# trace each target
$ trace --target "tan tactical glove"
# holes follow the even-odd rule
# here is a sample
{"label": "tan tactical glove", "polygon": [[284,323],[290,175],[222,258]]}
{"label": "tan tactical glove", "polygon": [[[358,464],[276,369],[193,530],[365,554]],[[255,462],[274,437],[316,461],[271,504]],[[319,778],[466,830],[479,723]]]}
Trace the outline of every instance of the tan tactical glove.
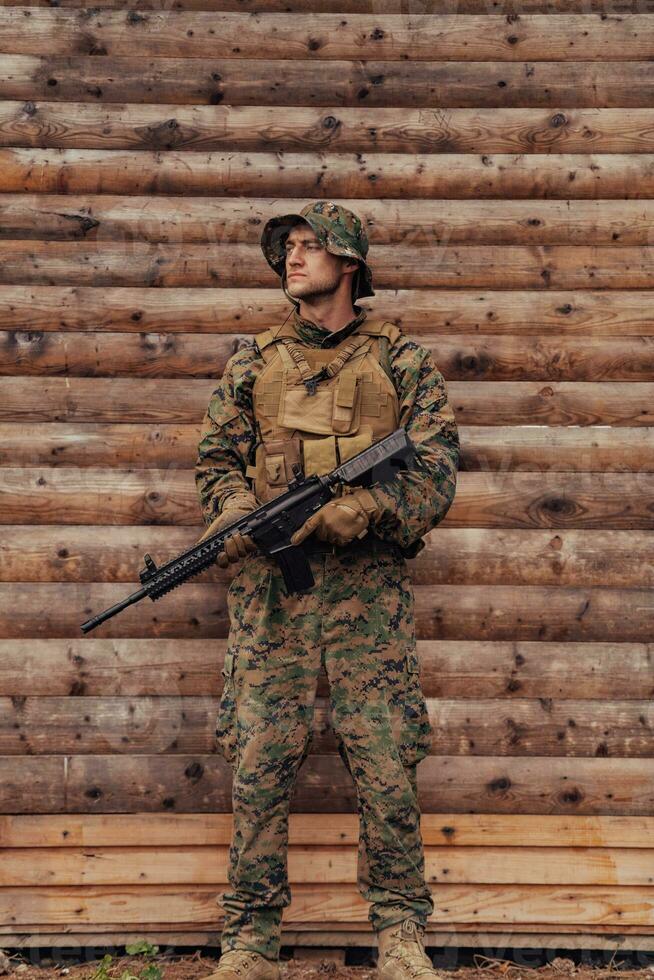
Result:
{"label": "tan tactical glove", "polygon": [[[238,493],[228,497],[221,512],[198,540],[198,543],[255,510],[259,505],[254,495]],[[224,542],[224,551],[219,554],[216,561],[219,566],[225,568],[231,562],[237,562],[247,554],[259,550],[249,535],[242,535],[239,531],[227,536]]]}
{"label": "tan tactical glove", "polygon": [[305,522],[291,538],[291,544],[299,544],[314,531],[319,539],[336,545],[346,545],[356,537],[360,538],[364,537],[370,523],[374,524],[381,514],[381,510],[368,490],[364,488],[359,488],[352,492],[346,492],[340,497],[331,500],[310,517]]}

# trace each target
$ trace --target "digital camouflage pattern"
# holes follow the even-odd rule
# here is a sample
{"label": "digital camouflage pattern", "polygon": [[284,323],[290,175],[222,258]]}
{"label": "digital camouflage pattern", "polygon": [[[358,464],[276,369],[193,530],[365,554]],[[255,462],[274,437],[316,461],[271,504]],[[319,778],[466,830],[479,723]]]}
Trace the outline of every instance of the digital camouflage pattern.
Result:
{"label": "digital camouflage pattern", "polygon": [[[459,437],[453,411],[448,401],[445,382],[429,351],[409,338],[402,336],[389,350],[389,360],[400,408],[400,422],[416,447],[418,468],[401,473],[393,482],[373,484],[371,492],[384,511],[375,529],[376,536],[414,550],[422,544],[420,539],[442,520],[454,499],[459,455]],[[204,520],[207,525],[221,510],[227,497],[236,492],[250,492],[250,485],[244,474],[246,466],[253,463],[258,434],[252,408],[252,390],[255,379],[265,364],[254,341],[237,352],[227,362],[221,381],[212,395],[203,424],[195,476]],[[301,317],[297,311],[293,311],[293,323],[300,339],[310,346],[327,348],[338,345],[363,322],[368,312],[361,309],[356,317],[342,329],[331,332]]]}
{"label": "digital camouflage pattern", "polygon": [[[234,835],[229,855],[229,887],[221,902],[225,915],[221,949],[246,948],[275,959],[279,951],[282,910],[291,902],[286,867],[288,807],[295,777],[309,749],[317,675],[323,664],[330,682],[331,719],[340,754],[355,782],[360,823],[358,883],[361,894],[370,903],[369,916],[375,930],[410,917],[425,924],[434,907],[425,879],[415,766],[429,752],[431,729],[421,686],[415,642],[413,592],[402,548],[414,554],[422,544],[421,538],[444,517],[454,498],[459,452],[458,433],[442,377],[426,348],[402,336],[389,349],[389,364],[400,404],[400,419],[417,449],[418,468],[369,489],[383,509],[381,520],[365,538],[336,553],[310,556],[316,587],[307,595],[287,597],[277,563],[259,554],[246,556],[228,590],[230,629],[216,732],[219,746],[232,766]],[[208,525],[231,494],[250,490],[244,468],[253,462],[258,429],[252,408],[252,384],[265,364],[254,342],[231,356],[209,403],[199,444],[196,479],[204,520]],[[293,312],[293,322],[301,342],[325,349],[340,343],[364,321],[367,311],[355,309],[357,316],[339,331],[330,332]]]}
{"label": "digital camouflage pattern", "polygon": [[372,271],[365,261],[369,246],[366,231],[359,217],[347,208],[330,201],[318,201],[308,205],[297,214],[289,214],[272,218],[267,222],[262,233],[261,242],[262,251],[269,265],[285,281],[285,236],[292,227],[303,220],[307,222],[326,249],[331,253],[359,260],[361,273],[353,299],[375,295],[372,285]]}
{"label": "digital camouflage pattern", "polygon": [[378,554],[360,546],[345,555],[311,555],[310,560],[317,586],[309,594],[287,596],[277,563],[262,555],[246,557],[227,591],[231,628],[223,670],[224,686],[215,731],[222,751],[232,766],[234,836],[229,856],[230,890],[221,897],[225,916],[221,949],[248,948],[273,959],[279,956],[282,911],[291,901],[287,872],[288,814],[295,777],[309,750],[312,735],[315,693],[319,669],[324,666],[330,683],[331,721],[341,756],[356,785],[360,826],[357,875],[360,892],[370,904],[369,917],[375,930],[411,915],[424,924],[433,912],[433,901],[424,877],[424,859],[417,794],[416,764],[429,753],[432,732],[420,682],[413,621],[413,591],[405,560],[395,547],[380,545]]}

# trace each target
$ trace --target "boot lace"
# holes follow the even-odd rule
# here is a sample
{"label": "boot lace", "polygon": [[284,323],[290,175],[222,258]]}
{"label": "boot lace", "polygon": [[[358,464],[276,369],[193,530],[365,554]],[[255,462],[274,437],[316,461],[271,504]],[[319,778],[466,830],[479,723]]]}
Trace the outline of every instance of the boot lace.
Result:
{"label": "boot lace", "polygon": [[423,976],[430,976],[434,978],[437,974],[429,958],[422,948],[421,943],[421,932],[416,930],[417,936],[408,935],[403,927],[398,935],[404,944],[408,942],[415,946],[415,950],[404,950],[390,949],[387,955],[401,962],[404,969],[411,977],[416,978]]}
{"label": "boot lace", "polygon": [[[249,968],[249,966],[255,962],[257,954],[235,949],[229,951],[221,957],[223,961],[232,954],[237,954],[238,961],[242,963],[244,967]],[[235,966],[234,969],[237,974],[241,975],[243,971],[239,967]]]}
{"label": "boot lace", "polygon": [[416,962],[415,954],[404,955],[396,953],[389,953],[389,958],[392,957],[400,961],[410,976],[415,978],[427,975],[434,977],[435,972],[432,964],[425,962],[427,958],[425,953],[425,961],[419,953],[420,962]]}

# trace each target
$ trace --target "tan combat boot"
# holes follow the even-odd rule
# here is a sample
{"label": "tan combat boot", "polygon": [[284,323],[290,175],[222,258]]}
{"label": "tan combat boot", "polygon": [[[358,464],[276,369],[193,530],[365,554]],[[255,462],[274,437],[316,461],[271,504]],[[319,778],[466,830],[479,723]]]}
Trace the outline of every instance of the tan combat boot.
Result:
{"label": "tan combat boot", "polygon": [[412,980],[417,977],[432,978],[432,980],[442,980],[441,975],[434,969],[430,960],[424,950],[423,941],[424,928],[415,920],[409,918],[378,931],[378,948],[377,975],[380,980]]}
{"label": "tan combat boot", "polygon": [[217,970],[202,980],[280,980],[279,962],[270,960],[254,950],[238,949],[229,949],[221,955]]}

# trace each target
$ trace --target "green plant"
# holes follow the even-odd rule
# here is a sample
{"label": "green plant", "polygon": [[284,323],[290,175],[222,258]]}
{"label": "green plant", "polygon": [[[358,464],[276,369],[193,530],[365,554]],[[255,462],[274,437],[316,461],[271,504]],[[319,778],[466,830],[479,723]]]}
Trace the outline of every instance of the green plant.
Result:
{"label": "green plant", "polygon": [[[134,974],[129,968],[124,970],[119,977],[109,971],[114,958],[111,954],[106,954],[89,980],[161,980],[162,976],[160,968],[154,963],[147,963],[138,974]],[[125,946],[126,953],[130,955],[140,955],[152,958],[156,956],[159,951],[159,947],[143,940]]]}

